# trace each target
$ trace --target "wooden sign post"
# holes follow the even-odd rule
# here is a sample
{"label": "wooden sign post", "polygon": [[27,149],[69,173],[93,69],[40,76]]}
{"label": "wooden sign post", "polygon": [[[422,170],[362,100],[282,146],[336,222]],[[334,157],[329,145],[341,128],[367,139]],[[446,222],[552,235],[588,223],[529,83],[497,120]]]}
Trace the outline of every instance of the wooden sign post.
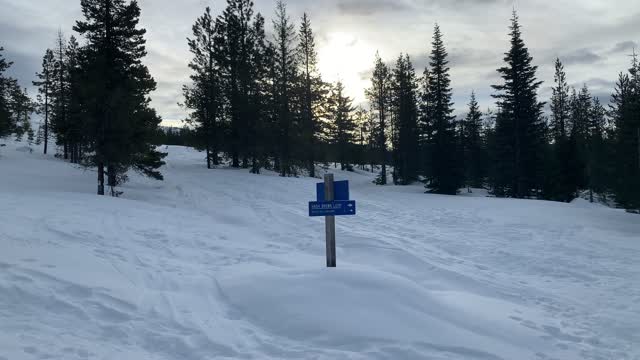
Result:
{"label": "wooden sign post", "polygon": [[334,174],[326,174],[324,177],[324,182],[316,184],[316,201],[309,202],[309,216],[314,217],[325,216],[326,248],[326,255],[327,267],[336,267],[336,249],[335,226],[335,216],[341,216],[356,215],[356,200],[349,200],[349,184],[347,180],[334,182]]}
{"label": "wooden sign post", "polygon": [[[336,251],[335,228],[335,216],[331,215],[332,216],[325,216],[326,244],[326,249],[327,267],[336,267]],[[334,178],[333,174],[324,174],[324,189],[325,201],[334,201]]]}

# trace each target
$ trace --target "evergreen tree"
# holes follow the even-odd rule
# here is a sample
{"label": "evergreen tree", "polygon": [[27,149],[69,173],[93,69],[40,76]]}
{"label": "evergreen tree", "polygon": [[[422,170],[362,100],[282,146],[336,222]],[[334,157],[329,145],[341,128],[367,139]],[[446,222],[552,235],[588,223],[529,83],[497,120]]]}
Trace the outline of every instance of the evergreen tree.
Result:
{"label": "evergreen tree", "polygon": [[469,104],[469,110],[464,120],[462,120],[463,130],[461,135],[462,149],[462,159],[464,167],[464,176],[467,187],[472,187],[479,188],[483,187],[486,175],[486,164],[487,158],[486,153],[486,149],[483,137],[483,115],[479,108],[474,91],[472,92]]}
{"label": "evergreen tree", "polygon": [[264,166],[269,166],[267,156],[268,142],[267,129],[272,119],[270,109],[271,103],[270,90],[271,86],[270,81],[270,68],[272,65],[271,51],[266,39],[265,30],[265,20],[261,14],[257,14],[252,26],[252,39],[253,45],[251,55],[251,81],[249,87],[249,104],[248,145],[249,147],[247,151],[251,160],[251,172],[257,174],[260,172],[260,168]]}
{"label": "evergreen tree", "polygon": [[638,185],[640,178],[640,66],[635,56],[629,74],[620,74],[610,105],[610,113],[614,123],[614,150],[615,160],[613,189],[616,201],[621,206],[627,209],[640,209],[640,192]]}
{"label": "evergreen tree", "polygon": [[15,125],[9,111],[9,96],[8,91],[11,85],[15,81],[4,74],[6,70],[14,63],[6,61],[2,53],[5,49],[0,46],[0,138],[11,134]]}
{"label": "evergreen tree", "polygon": [[41,72],[36,74],[36,75],[39,80],[33,82],[33,85],[38,87],[39,94],[38,99],[38,111],[44,118],[43,136],[44,144],[44,154],[47,154],[48,150],[49,128],[50,117],[52,110],[50,104],[53,94],[53,85],[54,75],[55,59],[53,51],[51,49],[47,49],[43,58]]}
{"label": "evergreen tree", "polygon": [[310,177],[315,177],[315,169],[317,133],[319,132],[320,124],[317,117],[324,95],[324,86],[317,67],[317,53],[315,47],[315,39],[308,15],[304,13],[302,19],[298,35],[299,40],[298,49],[298,62],[302,78],[301,101],[301,118],[304,148],[303,152],[307,154],[306,165]]}
{"label": "evergreen tree", "polygon": [[252,59],[255,48],[255,35],[252,28],[252,21],[254,17],[253,0],[227,0],[227,6],[216,22],[217,33],[216,42],[217,49],[216,54],[222,75],[230,128],[229,151],[233,167],[240,167],[247,168],[249,164],[249,145],[253,118],[250,95],[252,84],[255,80]]}
{"label": "evergreen tree", "polygon": [[149,107],[150,100],[149,95],[156,88],[156,84],[142,60],[146,55],[144,36],[147,30],[138,27],[140,14],[140,9],[136,1],[126,2],[122,0],[82,0],[81,4],[84,21],[77,21],[73,29],[87,40],[87,44],[81,49],[82,69],[82,91],[87,120],[85,128],[93,154],[90,163],[98,167],[98,195],[104,195],[104,169],[107,168],[108,181],[112,195],[118,195],[113,188],[126,179],[126,171],[131,168],[155,179],[162,179],[162,175],[157,169],[165,163],[161,159],[167,155],[156,151],[151,141],[161,120],[154,110]]}
{"label": "evergreen tree", "polygon": [[389,69],[382,61],[378,53],[376,53],[375,65],[371,80],[372,86],[365,91],[373,110],[377,113],[378,118],[378,122],[374,131],[376,135],[376,148],[379,152],[379,156],[378,161],[381,165],[381,172],[376,182],[378,185],[386,185],[387,181],[387,173],[386,169],[387,157],[387,137],[386,133],[387,121],[390,103],[391,80],[392,80]]}
{"label": "evergreen tree", "polygon": [[61,31],[59,30],[54,50],[54,64],[51,97],[51,129],[56,136],[57,144],[63,146],[63,159],[69,159],[69,136],[70,124],[68,108],[69,104],[69,74],[67,54],[67,43]]}
{"label": "evergreen tree", "polygon": [[419,166],[420,172],[425,179],[429,177],[431,169],[430,164],[431,160],[431,156],[432,130],[430,122],[429,109],[430,109],[429,96],[429,85],[430,73],[428,67],[425,67],[422,77],[420,79],[419,101],[418,108],[419,112],[418,125],[418,133],[419,155],[421,159]]}
{"label": "evergreen tree", "polygon": [[354,112],[354,120],[356,124],[356,139],[358,146],[358,152],[357,156],[360,169],[364,171],[366,169],[366,165],[369,164],[369,150],[368,152],[370,133],[369,122],[370,116],[370,112],[366,110],[361,106],[357,106]]}
{"label": "evergreen tree", "polygon": [[278,135],[280,175],[285,176],[295,175],[295,166],[293,154],[297,131],[297,120],[294,108],[296,85],[298,77],[296,53],[294,44],[296,37],[295,29],[287,13],[285,2],[278,0],[276,8],[276,17],[273,22],[274,28],[275,62],[276,99],[275,99]]}
{"label": "evergreen tree", "polygon": [[[577,191],[578,190],[587,188],[588,182],[587,176],[588,148],[588,144],[590,137],[590,125],[592,113],[592,98],[586,85],[585,84],[578,94],[574,88],[571,98],[570,136],[571,150],[571,165],[570,170],[572,187]],[[572,195],[575,199],[577,193]]]}
{"label": "evergreen tree", "polygon": [[223,103],[220,80],[220,72],[216,60],[215,47],[216,27],[208,6],[203,15],[197,19],[192,28],[193,38],[187,38],[189,49],[193,57],[188,66],[192,71],[190,77],[192,84],[183,87],[184,106],[192,111],[186,121],[194,127],[198,141],[196,145],[206,151],[206,158],[207,168],[211,169],[213,165],[219,165],[218,152],[220,148],[219,144],[220,120]]}
{"label": "evergreen tree", "polygon": [[555,67],[555,87],[552,88],[553,93],[550,106],[551,110],[551,133],[553,134],[552,155],[547,167],[548,179],[545,193],[545,197],[550,199],[568,202],[574,198],[577,189],[573,177],[573,147],[569,138],[571,110],[571,104],[570,89],[567,83],[564,67],[560,60],[556,58]]}
{"label": "evergreen tree", "polygon": [[394,182],[397,184],[406,185],[412,183],[418,179],[419,150],[418,145],[418,127],[417,120],[418,116],[417,101],[417,90],[418,86],[414,68],[408,55],[401,55],[397,61],[396,67],[393,71],[393,77],[392,100],[394,112],[394,137],[393,141],[394,165]]}
{"label": "evergreen tree", "polygon": [[506,65],[497,70],[503,79],[503,84],[492,86],[498,93],[493,95],[497,100],[499,111],[496,121],[494,159],[495,165],[491,180],[493,191],[495,195],[523,198],[533,195],[538,195],[543,183],[543,152],[545,141],[545,130],[542,115],[543,103],[537,101],[537,91],[542,82],[537,81],[535,74],[538,67],[532,65],[532,58],[523,41],[517,15],[514,10],[510,28],[511,46],[504,59]]}
{"label": "evergreen tree", "polygon": [[594,202],[594,193],[603,194],[607,192],[608,182],[610,178],[609,161],[610,157],[609,144],[606,135],[606,111],[598,98],[593,98],[589,126],[588,153],[587,171],[588,179],[588,185],[590,197],[590,201]]}
{"label": "evergreen tree", "polygon": [[356,142],[356,131],[358,127],[354,119],[352,114],[355,110],[352,99],[348,97],[344,94],[344,85],[339,81],[333,87],[329,100],[329,113],[331,121],[329,128],[330,140],[337,150],[337,160],[341,165],[341,170],[347,170],[352,171],[353,153],[354,146]]}
{"label": "evergreen tree", "polygon": [[428,75],[427,101],[428,105],[428,125],[430,129],[430,170],[426,176],[427,186],[431,192],[442,194],[456,194],[462,185],[462,174],[458,160],[454,117],[451,115],[453,111],[452,94],[447,56],[439,26],[435,25]]}
{"label": "evergreen tree", "polygon": [[8,108],[11,119],[10,121],[13,126],[13,131],[15,134],[17,141],[21,141],[24,134],[29,132],[31,128],[30,120],[30,116],[34,109],[34,105],[28,95],[26,90],[19,87],[17,82],[11,82],[8,91]]}
{"label": "evergreen tree", "polygon": [[80,163],[82,160],[82,152],[86,142],[84,122],[86,111],[83,107],[82,96],[82,72],[80,54],[80,46],[74,36],[70,36],[65,52],[66,60],[66,83],[67,89],[65,103],[66,101],[66,119],[67,117],[65,139],[70,150],[71,163]]}
{"label": "evergreen tree", "polygon": [[555,85],[552,90],[553,95],[552,95],[550,107],[551,109],[551,130],[553,134],[555,143],[558,143],[567,138],[567,127],[571,110],[570,105],[570,89],[566,79],[566,74],[562,63],[558,57],[555,63],[555,73],[554,77]]}

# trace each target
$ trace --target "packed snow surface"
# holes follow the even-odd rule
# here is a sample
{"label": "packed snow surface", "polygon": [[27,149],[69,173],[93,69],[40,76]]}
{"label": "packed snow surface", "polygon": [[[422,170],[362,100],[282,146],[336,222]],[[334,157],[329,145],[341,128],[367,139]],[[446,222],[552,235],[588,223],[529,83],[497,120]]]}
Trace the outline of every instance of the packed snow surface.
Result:
{"label": "packed snow surface", "polygon": [[374,186],[371,173],[333,171],[338,179],[350,179],[351,197],[359,203],[357,216],[337,218],[337,269],[325,269],[324,219],[308,217],[307,202],[315,198],[315,178],[280,178],[271,173],[253,175],[244,170],[204,168],[204,154],[183,147],[169,147],[163,183],[132,175],[121,198],[95,196],[95,172],[77,167],[10,141],[0,149],[0,360],[41,359],[511,359],[640,359],[640,216],[580,201],[573,204],[491,198],[481,191],[455,196],[425,195],[421,186]]}

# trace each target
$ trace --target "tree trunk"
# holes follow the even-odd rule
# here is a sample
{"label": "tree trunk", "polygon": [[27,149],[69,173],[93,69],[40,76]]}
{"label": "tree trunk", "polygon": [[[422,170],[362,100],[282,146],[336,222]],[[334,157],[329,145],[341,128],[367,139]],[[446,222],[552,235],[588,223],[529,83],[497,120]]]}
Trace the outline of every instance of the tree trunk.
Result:
{"label": "tree trunk", "polygon": [[116,167],[113,165],[109,165],[107,166],[108,178],[108,185],[111,189],[111,196],[116,196],[115,188],[117,184],[117,180]]}
{"label": "tree trunk", "polygon": [[45,96],[45,115],[44,134],[44,154],[47,154],[48,144],[48,96]]}
{"label": "tree trunk", "polygon": [[100,195],[104,195],[104,165],[101,161],[98,164],[98,190],[97,194]]}
{"label": "tree trunk", "polygon": [[207,139],[206,151],[206,155],[207,169],[211,169],[211,155],[209,142]]}

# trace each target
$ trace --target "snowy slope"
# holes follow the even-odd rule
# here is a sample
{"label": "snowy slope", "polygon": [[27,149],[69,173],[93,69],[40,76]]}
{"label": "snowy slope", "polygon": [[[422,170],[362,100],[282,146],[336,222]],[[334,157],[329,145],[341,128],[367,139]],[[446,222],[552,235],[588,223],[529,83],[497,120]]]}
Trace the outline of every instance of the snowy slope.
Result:
{"label": "snowy slope", "polygon": [[307,217],[307,201],[314,199],[314,178],[280,178],[272,174],[252,175],[242,170],[204,170],[202,154],[186,148],[170,147],[164,182],[156,182],[133,175],[122,199],[95,196],[95,173],[40,154],[21,151],[22,143],[0,148],[0,360],[27,359],[564,359],[640,359],[640,217],[604,207],[466,196],[453,197],[422,194],[422,187],[375,187],[370,174],[335,172],[338,179],[350,179],[352,197],[358,201],[358,216],[337,218],[338,269],[324,269],[324,225],[322,219]]}

